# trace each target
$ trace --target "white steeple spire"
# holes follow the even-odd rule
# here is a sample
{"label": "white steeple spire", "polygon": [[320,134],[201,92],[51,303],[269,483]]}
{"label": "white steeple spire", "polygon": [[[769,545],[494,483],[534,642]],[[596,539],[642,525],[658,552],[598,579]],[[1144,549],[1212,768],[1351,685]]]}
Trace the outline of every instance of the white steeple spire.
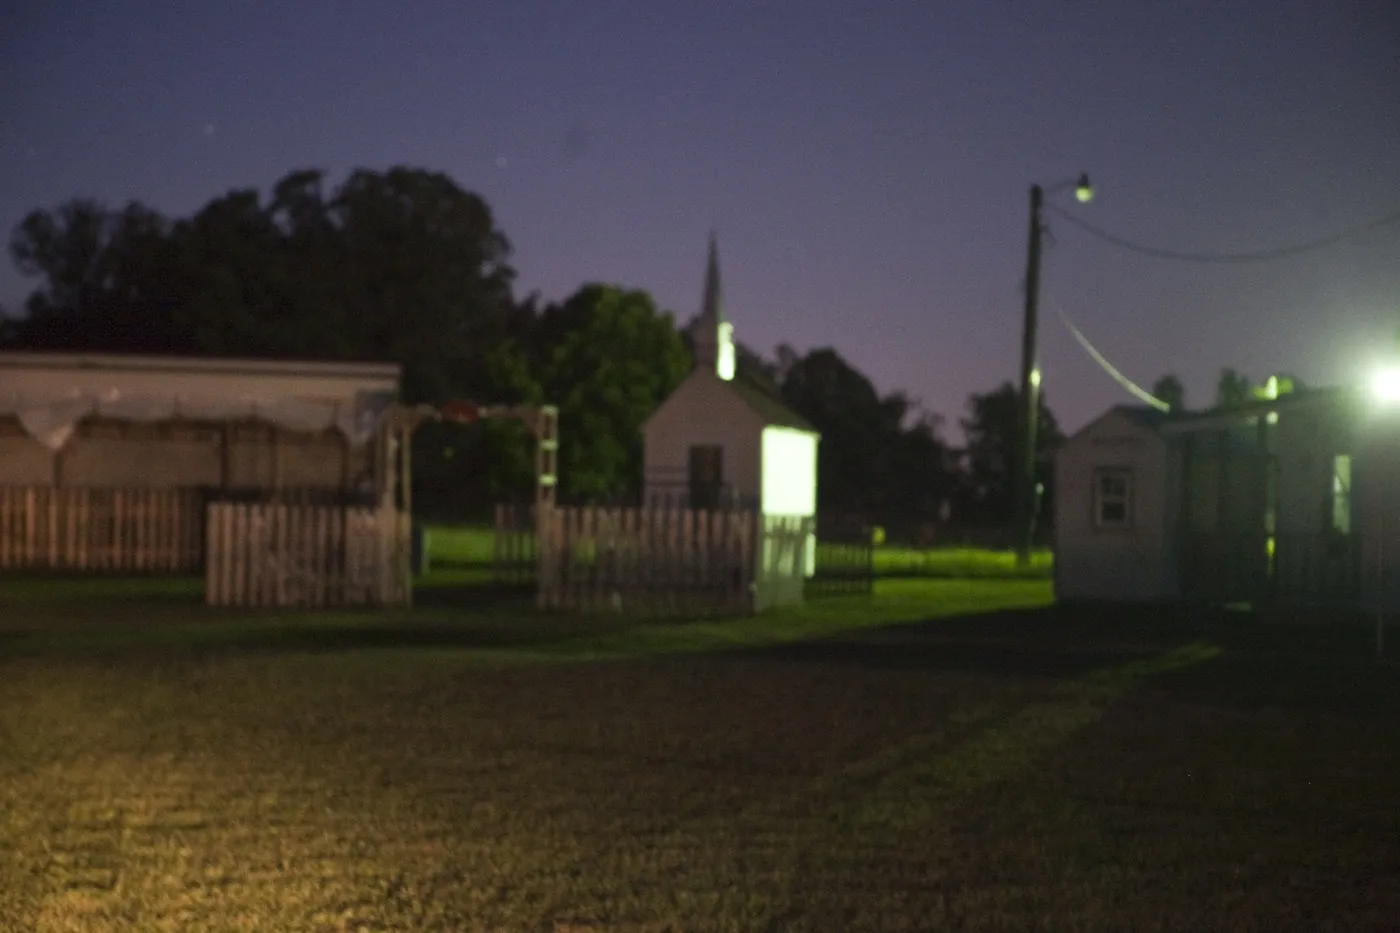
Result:
{"label": "white steeple spire", "polygon": [[732,325],[723,319],[721,289],[716,236],[712,231],[710,237],[701,311],[694,328],[695,361],[697,368],[710,368],[722,379],[731,380],[735,375],[736,361]]}

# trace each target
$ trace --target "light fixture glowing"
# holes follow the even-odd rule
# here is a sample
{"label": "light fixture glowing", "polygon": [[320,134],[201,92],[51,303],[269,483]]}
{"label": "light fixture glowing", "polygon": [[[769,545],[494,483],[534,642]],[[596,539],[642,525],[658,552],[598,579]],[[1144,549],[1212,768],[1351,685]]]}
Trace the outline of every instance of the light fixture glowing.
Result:
{"label": "light fixture glowing", "polygon": [[1370,388],[1372,396],[1377,400],[1388,403],[1400,402],[1400,367],[1390,367],[1376,371],[1371,378]]}
{"label": "light fixture glowing", "polygon": [[721,322],[718,327],[718,343],[716,365],[716,370],[720,379],[731,382],[735,377],[737,361],[735,343],[733,337],[733,325],[728,322]]}
{"label": "light fixture glowing", "polygon": [[1076,186],[1076,198],[1081,203],[1088,203],[1092,200],[1094,193],[1093,189],[1087,174],[1082,174],[1079,179]]}
{"label": "light fixture glowing", "polygon": [[1041,383],[1041,372],[1037,367],[1031,370],[1030,381],[1032,386],[1038,388]]}

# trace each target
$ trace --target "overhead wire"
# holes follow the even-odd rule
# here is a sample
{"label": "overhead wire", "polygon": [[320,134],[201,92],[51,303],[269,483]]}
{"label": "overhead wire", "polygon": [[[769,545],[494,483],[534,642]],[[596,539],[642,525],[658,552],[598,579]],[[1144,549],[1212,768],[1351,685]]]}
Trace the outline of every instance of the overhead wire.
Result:
{"label": "overhead wire", "polygon": [[1132,395],[1147,404],[1163,412],[1170,411],[1170,405],[1139,386],[1123,374],[1097,350],[1084,334],[1071,322],[1058,302],[1051,299],[1047,302],[1052,306],[1061,322],[1076,340],[1107,374]]}
{"label": "overhead wire", "polygon": [[1231,264],[1270,261],[1297,255],[1330,246],[1400,222],[1400,208],[1368,222],[1319,239],[1283,247],[1247,252],[1219,253],[1178,251],[1142,244],[1109,232],[1090,223],[1074,213],[1052,202],[1047,202],[1044,207],[1073,225],[1106,242],[1140,254],[1156,258],[1203,263]]}
{"label": "overhead wire", "polygon": [[[1203,263],[1232,264],[1271,261],[1325,248],[1400,222],[1400,209],[1334,234],[1303,243],[1263,250],[1227,253],[1194,252],[1166,249],[1139,243],[1117,235],[1098,227],[1051,201],[1044,206],[1063,219],[1093,236],[1118,247],[1154,258]],[[1117,369],[1088,339],[1068,317],[1058,303],[1051,299],[1047,302],[1052,306],[1061,322],[1081,346],[1104,371],[1134,397],[1161,411],[1170,411],[1170,405],[1139,386]]]}

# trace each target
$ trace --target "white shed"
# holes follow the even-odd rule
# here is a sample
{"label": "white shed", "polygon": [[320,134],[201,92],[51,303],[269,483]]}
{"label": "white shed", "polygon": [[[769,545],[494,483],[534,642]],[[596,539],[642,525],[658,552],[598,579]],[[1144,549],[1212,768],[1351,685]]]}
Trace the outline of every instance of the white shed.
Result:
{"label": "white shed", "polygon": [[1350,389],[1314,389],[1258,401],[1231,409],[1168,416],[1150,409],[1122,406],[1110,410],[1072,437],[1056,454],[1055,587],[1058,598],[1122,601],[1180,599],[1197,603],[1400,610],[1400,431],[1400,410]]}
{"label": "white shed", "polygon": [[1055,454],[1056,491],[1054,521],[1055,587],[1056,598],[1125,601],[1166,599],[1176,595],[1177,586],[1173,543],[1173,466],[1170,445],[1157,429],[1165,416],[1147,407],[1118,406],[1105,413],[1071,437]]}
{"label": "white shed", "polygon": [[722,318],[717,251],[713,236],[710,243],[702,310],[694,327],[695,368],[676,390],[660,404],[644,424],[644,470],[647,502],[683,502],[694,508],[710,508],[740,503],[772,516],[809,517],[816,515],[818,431],[767,389],[737,374],[732,325]]}

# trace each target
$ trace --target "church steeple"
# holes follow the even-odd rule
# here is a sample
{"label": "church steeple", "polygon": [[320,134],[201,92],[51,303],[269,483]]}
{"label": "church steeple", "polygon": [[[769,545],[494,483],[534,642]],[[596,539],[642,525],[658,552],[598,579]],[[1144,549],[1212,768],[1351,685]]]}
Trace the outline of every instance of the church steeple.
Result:
{"label": "church steeple", "polygon": [[710,235],[701,311],[696,321],[693,332],[696,368],[712,369],[721,379],[730,380],[734,377],[736,363],[732,325],[724,320],[716,236],[712,231]]}

